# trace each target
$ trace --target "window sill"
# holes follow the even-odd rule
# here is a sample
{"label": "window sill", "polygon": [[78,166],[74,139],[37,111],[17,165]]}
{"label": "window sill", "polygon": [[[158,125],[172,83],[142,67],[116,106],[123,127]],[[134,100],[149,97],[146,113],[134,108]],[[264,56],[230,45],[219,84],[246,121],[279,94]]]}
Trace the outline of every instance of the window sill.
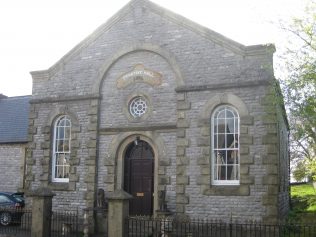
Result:
{"label": "window sill", "polygon": [[48,187],[55,191],[75,191],[75,185],[72,185],[72,183],[66,182],[68,183],[64,182],[52,182],[48,184]]}
{"label": "window sill", "polygon": [[227,185],[229,184],[222,185],[216,184],[218,185],[212,185],[209,187],[204,189],[203,193],[204,195],[213,196],[249,196],[250,194],[250,190],[249,185]]}
{"label": "window sill", "polygon": [[240,184],[240,182],[239,181],[233,182],[218,181],[214,182],[214,180],[212,184],[214,186],[239,186]]}

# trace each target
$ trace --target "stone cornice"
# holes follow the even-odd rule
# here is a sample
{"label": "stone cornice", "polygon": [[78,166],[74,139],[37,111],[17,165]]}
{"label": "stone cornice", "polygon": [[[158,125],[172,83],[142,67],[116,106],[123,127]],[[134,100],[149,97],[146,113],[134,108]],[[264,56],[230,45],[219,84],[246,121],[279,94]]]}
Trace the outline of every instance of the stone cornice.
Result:
{"label": "stone cornice", "polygon": [[214,90],[223,89],[236,88],[249,87],[264,86],[271,85],[271,81],[263,80],[259,80],[261,81],[246,81],[242,82],[238,81],[239,82],[223,83],[212,84],[202,85],[188,85],[180,86],[175,89],[177,93],[178,92],[185,92],[204,91]]}
{"label": "stone cornice", "polygon": [[166,123],[162,124],[158,124],[138,125],[130,125],[122,124],[121,126],[111,127],[104,128],[104,127],[99,129],[100,134],[102,135],[110,133],[128,132],[133,131],[148,131],[167,130],[175,130],[177,127],[176,123]]}

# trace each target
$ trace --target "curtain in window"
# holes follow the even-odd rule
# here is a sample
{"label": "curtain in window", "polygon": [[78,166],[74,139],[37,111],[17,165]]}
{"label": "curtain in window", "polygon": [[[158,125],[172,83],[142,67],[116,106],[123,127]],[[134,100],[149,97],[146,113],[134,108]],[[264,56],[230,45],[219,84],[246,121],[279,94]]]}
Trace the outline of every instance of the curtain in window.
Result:
{"label": "curtain in window", "polygon": [[227,106],[219,106],[214,112],[212,118],[212,132],[213,140],[212,138],[213,172],[213,182],[216,184],[239,184],[239,169],[240,165],[239,150],[239,116],[237,112],[233,107]]}
{"label": "curtain in window", "polygon": [[60,182],[69,182],[69,163],[70,155],[71,147],[70,149],[71,133],[71,119],[65,115],[58,118],[55,123],[54,128],[54,137],[53,152],[53,156],[52,173],[53,181]]}

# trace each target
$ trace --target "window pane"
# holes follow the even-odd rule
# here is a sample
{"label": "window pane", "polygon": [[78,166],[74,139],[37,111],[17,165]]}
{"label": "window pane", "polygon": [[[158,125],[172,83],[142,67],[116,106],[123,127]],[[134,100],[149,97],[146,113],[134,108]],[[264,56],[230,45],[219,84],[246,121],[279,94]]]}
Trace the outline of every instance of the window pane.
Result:
{"label": "window pane", "polygon": [[227,153],[227,164],[233,164],[234,163],[232,153],[234,152],[231,150],[226,151]]}
{"label": "window pane", "polygon": [[234,140],[234,135],[232,134],[226,134],[225,139],[226,137],[226,148],[231,148],[233,146]]}
{"label": "window pane", "polygon": [[225,151],[217,151],[216,154],[215,158],[215,162],[213,162],[217,165],[220,164],[218,165],[225,164],[226,162]]}
{"label": "window pane", "polygon": [[236,152],[235,150],[233,156],[234,154],[234,164],[239,164],[239,154],[237,149]]}
{"label": "window pane", "polygon": [[222,111],[218,111],[218,113],[216,117],[218,118],[216,119],[222,119],[220,118],[225,119],[225,110],[220,110]]}
{"label": "window pane", "polygon": [[70,152],[71,130],[71,122],[68,116],[63,116],[55,123],[54,148],[55,146],[54,153],[54,158],[52,170],[53,172],[53,179],[68,179],[69,177],[69,162]]}
{"label": "window pane", "polygon": [[235,119],[234,124],[235,122],[234,126],[235,128],[234,133],[239,133],[239,129],[238,122],[239,124],[239,119],[237,119],[239,118]]}
{"label": "window pane", "polygon": [[65,130],[64,133],[65,136],[64,137],[69,139],[70,137],[70,127],[65,127],[64,130]]}
{"label": "window pane", "polygon": [[226,180],[226,166],[222,165],[221,166],[217,166],[219,167],[218,170],[218,179],[221,180]]}
{"label": "window pane", "polygon": [[236,120],[232,119],[228,119],[226,120],[227,124],[227,133],[235,133],[235,129],[234,122]]}
{"label": "window pane", "polygon": [[226,116],[227,120],[229,118],[234,118],[234,114],[229,110],[226,109]]}
{"label": "window pane", "polygon": [[229,165],[228,167],[227,165],[228,174],[229,172],[228,179],[231,180],[238,180],[238,176],[239,176],[238,172],[239,170],[239,166],[237,165]]}
{"label": "window pane", "polygon": [[216,164],[214,167],[214,180],[218,180],[219,178],[218,166]]}
{"label": "window pane", "polygon": [[70,150],[69,144],[69,140],[64,140],[63,149],[64,152],[69,152]]}
{"label": "window pane", "polygon": [[223,133],[225,133],[225,129],[226,125],[225,124],[225,120],[221,119],[220,119],[216,121],[217,123],[217,133],[225,134]]}
{"label": "window pane", "polygon": [[71,125],[70,120],[68,119],[65,120],[65,125],[66,127],[70,127]]}
{"label": "window pane", "polygon": [[217,136],[218,142],[217,147],[216,148],[222,149],[220,148],[225,148],[225,135],[223,134],[221,134]]}
{"label": "window pane", "polygon": [[69,156],[66,154],[59,154],[57,155],[56,156],[56,163],[55,174],[55,178],[68,178],[69,176]]}
{"label": "window pane", "polygon": [[227,165],[227,179],[230,180],[234,179],[233,176],[234,178],[233,172],[234,174],[233,170],[233,166],[231,165]]}
{"label": "window pane", "polygon": [[57,150],[55,151],[59,152],[63,152],[63,140],[58,140],[56,141],[57,143]]}
{"label": "window pane", "polygon": [[57,134],[57,139],[63,139],[64,137],[64,128],[62,127],[57,127],[57,132],[58,136]]}
{"label": "window pane", "polygon": [[238,134],[235,134],[234,137],[234,144],[233,148],[238,148],[239,146],[238,138]]}
{"label": "window pane", "polygon": [[217,165],[218,163],[218,159],[220,158],[217,153],[218,152],[215,152],[214,157],[214,165]]}
{"label": "window pane", "polygon": [[239,180],[239,146],[238,142],[239,134],[239,118],[237,112],[232,108],[228,106],[222,106],[214,113],[212,121],[213,127],[212,132],[213,130],[213,153],[213,163],[214,174],[213,176],[214,180],[221,180],[225,181],[234,180]]}
{"label": "window pane", "polygon": [[62,127],[65,126],[65,118],[63,118],[59,121],[58,126]]}

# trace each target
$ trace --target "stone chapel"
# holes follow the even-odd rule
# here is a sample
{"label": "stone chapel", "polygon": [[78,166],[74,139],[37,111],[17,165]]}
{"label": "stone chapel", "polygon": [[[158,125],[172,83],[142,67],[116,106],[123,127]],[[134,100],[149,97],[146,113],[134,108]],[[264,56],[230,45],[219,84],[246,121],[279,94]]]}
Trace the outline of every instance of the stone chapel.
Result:
{"label": "stone chapel", "polygon": [[94,208],[97,204],[97,191],[103,189],[106,195],[118,189],[122,189],[134,196],[130,204],[130,215],[155,215],[160,206],[158,194],[164,193],[166,209],[172,213],[201,218],[210,218],[266,221],[277,220],[285,216],[289,208],[289,182],[288,125],[281,94],[273,73],[273,55],[275,48],[272,44],[245,46],[146,0],[131,0],[127,5],[47,70],[31,72],[33,80],[33,92],[30,103],[29,130],[29,143],[26,155],[26,189],[33,190],[39,187],[47,187],[57,194],[53,201],[53,209]]}

